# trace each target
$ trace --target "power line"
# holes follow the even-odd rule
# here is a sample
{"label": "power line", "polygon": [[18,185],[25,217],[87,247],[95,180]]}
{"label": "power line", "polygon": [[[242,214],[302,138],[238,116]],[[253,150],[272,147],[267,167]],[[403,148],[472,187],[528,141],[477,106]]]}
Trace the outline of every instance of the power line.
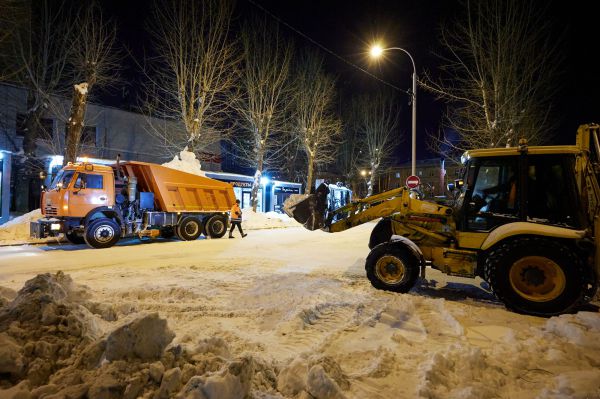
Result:
{"label": "power line", "polygon": [[358,65],[348,60],[326,47],[302,32],[272,13],[264,7],[253,0],[246,0],[251,4],[260,9],[265,13],[274,19],[279,23],[287,27],[326,52],[342,61],[343,62],[351,66],[373,78],[382,83],[396,90],[404,93],[408,95],[412,95],[410,91],[400,88],[382,79],[368,71],[364,69]]}

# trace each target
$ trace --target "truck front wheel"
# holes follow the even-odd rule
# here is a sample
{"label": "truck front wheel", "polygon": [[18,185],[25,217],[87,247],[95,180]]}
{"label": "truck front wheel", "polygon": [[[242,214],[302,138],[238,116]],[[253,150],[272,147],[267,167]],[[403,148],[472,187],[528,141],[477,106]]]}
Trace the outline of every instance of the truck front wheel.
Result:
{"label": "truck front wheel", "polygon": [[370,253],[367,258],[365,267],[367,276],[373,286],[378,289],[402,293],[406,293],[414,286],[419,275],[420,268],[419,261],[411,252],[410,249],[406,248],[401,244],[393,242],[387,242],[375,246]]}
{"label": "truck front wheel", "polygon": [[219,215],[215,215],[210,217],[206,223],[206,233],[212,238],[220,238],[224,236],[227,230],[227,219],[223,216]]}
{"label": "truck front wheel", "polygon": [[569,247],[560,242],[542,238],[526,237],[505,242],[500,244],[490,252],[485,261],[485,273],[496,296],[505,304],[508,309],[521,313],[547,317],[571,311],[582,301],[585,290],[585,273],[581,260]]}
{"label": "truck front wheel", "polygon": [[84,236],[85,242],[90,246],[94,248],[107,248],[113,246],[120,239],[121,233],[120,227],[114,220],[107,218],[99,218],[91,221],[85,229]]}

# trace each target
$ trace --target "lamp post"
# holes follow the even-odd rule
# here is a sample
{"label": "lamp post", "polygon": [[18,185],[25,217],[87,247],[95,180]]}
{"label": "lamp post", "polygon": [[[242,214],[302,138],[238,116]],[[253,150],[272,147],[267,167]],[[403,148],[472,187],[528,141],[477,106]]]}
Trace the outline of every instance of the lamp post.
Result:
{"label": "lamp post", "polygon": [[416,176],[416,113],[417,91],[417,81],[416,68],[414,60],[410,53],[406,50],[402,48],[398,47],[394,47],[384,48],[378,45],[371,46],[370,54],[373,58],[377,58],[381,56],[384,51],[391,50],[399,50],[407,54],[411,61],[413,67],[412,82],[412,91],[411,95],[412,109],[412,147],[411,174]]}

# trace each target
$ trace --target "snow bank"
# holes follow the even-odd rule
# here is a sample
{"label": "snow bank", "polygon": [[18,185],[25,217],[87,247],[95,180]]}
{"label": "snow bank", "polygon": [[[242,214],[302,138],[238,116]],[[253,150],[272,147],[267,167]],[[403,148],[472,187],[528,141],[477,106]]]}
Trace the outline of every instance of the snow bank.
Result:
{"label": "snow bank", "polygon": [[28,281],[13,300],[0,308],[0,397],[44,397],[133,398],[139,397],[165,399],[175,397],[180,398],[231,399],[255,397],[282,397],[278,392],[300,393],[305,397],[321,399],[344,399],[343,390],[350,388],[350,382],[334,359],[320,354],[301,359],[302,375],[293,375],[300,368],[293,362],[280,371],[277,365],[254,354],[233,355],[229,343],[221,337],[202,338],[187,344],[176,344],[172,342],[175,335],[157,313],[142,314],[124,321],[107,322],[88,310],[93,307],[88,288],[74,283],[68,275],[59,272],[55,274],[42,274]]}
{"label": "snow bank", "polygon": [[187,151],[187,147],[177,155],[170,161],[162,164],[162,166],[197,175],[204,176],[205,178],[205,172],[201,170],[201,166],[200,162],[196,157],[196,156],[193,152]]}
{"label": "snow bank", "polygon": [[243,218],[242,227],[247,230],[268,229],[292,227],[297,227],[301,225],[286,215],[275,212],[266,212],[268,213],[253,212],[251,207],[243,209]]}
{"label": "snow bank", "polygon": [[38,219],[42,217],[40,208],[35,210],[15,218],[0,226],[0,245],[6,245],[33,242],[41,242],[56,241],[58,238],[39,239],[41,240],[30,239],[30,222]]}

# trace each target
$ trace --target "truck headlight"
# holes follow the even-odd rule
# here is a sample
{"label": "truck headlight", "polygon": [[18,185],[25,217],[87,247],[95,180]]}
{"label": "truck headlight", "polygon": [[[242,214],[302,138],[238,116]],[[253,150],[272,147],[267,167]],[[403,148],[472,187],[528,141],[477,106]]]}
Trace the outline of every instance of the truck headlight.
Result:
{"label": "truck headlight", "polygon": [[50,230],[59,230],[61,229],[61,225],[58,223],[52,223],[50,226]]}

